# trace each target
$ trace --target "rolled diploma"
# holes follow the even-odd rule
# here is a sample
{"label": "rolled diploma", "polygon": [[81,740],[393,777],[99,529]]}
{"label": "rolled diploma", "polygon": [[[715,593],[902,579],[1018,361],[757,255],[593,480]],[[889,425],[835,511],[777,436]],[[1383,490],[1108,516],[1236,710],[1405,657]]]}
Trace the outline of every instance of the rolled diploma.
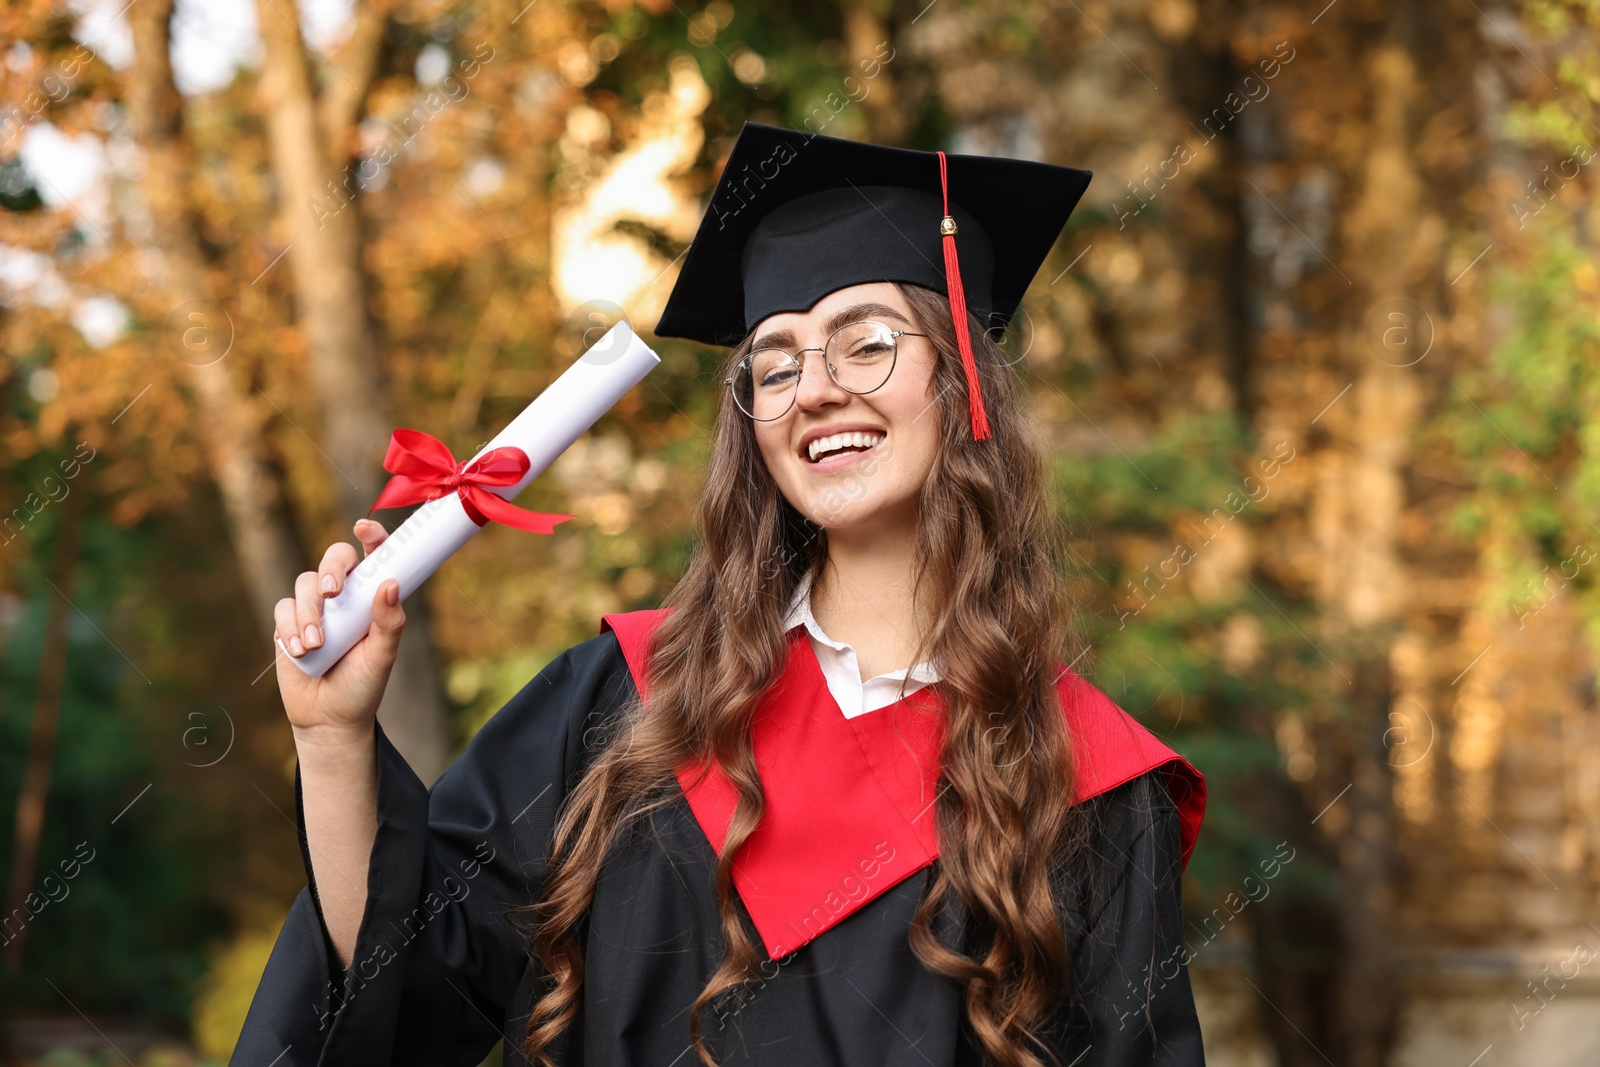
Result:
{"label": "rolled diploma", "polygon": [[[475,456],[498,447],[512,446],[522,449],[531,461],[528,473],[513,486],[484,488],[509,500],[516,496],[657,364],[660,358],[623,322],[617,323]],[[455,491],[420,505],[377,549],[350,572],[340,593],[324,602],[324,644],[298,658],[289,655],[280,638],[276,643],[290,661],[311,677],[320,677],[369,631],[374,591],[385,579],[398,578],[400,598],[407,597],[481,529],[466,513]]]}

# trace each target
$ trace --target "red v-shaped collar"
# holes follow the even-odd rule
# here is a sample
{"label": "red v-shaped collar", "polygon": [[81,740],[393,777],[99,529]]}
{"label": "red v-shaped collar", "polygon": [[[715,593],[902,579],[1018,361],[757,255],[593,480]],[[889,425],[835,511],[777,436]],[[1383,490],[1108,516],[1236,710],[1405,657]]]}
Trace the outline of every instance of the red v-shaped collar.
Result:
{"label": "red v-shaped collar", "polygon": [[[935,686],[918,690],[891,706],[847,720],[833,699],[803,631],[793,632],[785,667],[754,712],[752,742],[767,802],[760,824],[742,846],[734,866],[734,884],[772,960],[796,950],[897,883],[932,863],[938,853],[933,803],[943,737],[942,703]],[[1205,781],[1198,771],[1077,674],[1064,667],[1058,688],[1075,746],[1079,803],[1158,767],[1167,766],[1170,789],[1180,812],[1183,864],[1188,863],[1205,809]],[[677,769],[678,781],[708,841],[720,852],[737,802],[737,790],[715,764],[686,763]],[[615,632],[641,695],[650,635],[666,613],[660,610],[604,615],[601,629]]]}

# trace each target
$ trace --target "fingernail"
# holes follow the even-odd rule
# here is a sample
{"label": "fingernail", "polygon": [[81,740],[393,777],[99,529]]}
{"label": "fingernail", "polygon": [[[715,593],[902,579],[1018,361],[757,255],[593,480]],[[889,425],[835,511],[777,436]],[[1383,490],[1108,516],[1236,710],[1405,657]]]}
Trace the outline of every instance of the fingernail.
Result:
{"label": "fingernail", "polygon": [[323,641],[320,629],[316,624],[308,624],[305,630],[305,641],[306,647],[311,648],[320,647]]}
{"label": "fingernail", "polygon": [[392,583],[386,588],[385,595],[386,602],[391,606],[398,604],[398,583]]}
{"label": "fingernail", "polygon": [[298,657],[304,654],[305,650],[298,635],[292,635],[289,640],[289,648],[291,655]]}
{"label": "fingernail", "polygon": [[330,575],[323,575],[320,584],[321,591],[324,593],[330,593],[334,591],[335,585],[334,578]]}

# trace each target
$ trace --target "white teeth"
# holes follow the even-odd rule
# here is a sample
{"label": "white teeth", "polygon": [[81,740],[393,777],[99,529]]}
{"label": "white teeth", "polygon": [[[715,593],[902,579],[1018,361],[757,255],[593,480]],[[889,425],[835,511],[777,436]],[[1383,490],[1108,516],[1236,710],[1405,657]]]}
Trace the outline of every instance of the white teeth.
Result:
{"label": "white teeth", "polygon": [[883,435],[869,432],[854,432],[837,434],[814,440],[808,445],[808,451],[811,461],[816,462],[819,456],[828,452],[847,447],[868,448],[876,446],[883,439]]}

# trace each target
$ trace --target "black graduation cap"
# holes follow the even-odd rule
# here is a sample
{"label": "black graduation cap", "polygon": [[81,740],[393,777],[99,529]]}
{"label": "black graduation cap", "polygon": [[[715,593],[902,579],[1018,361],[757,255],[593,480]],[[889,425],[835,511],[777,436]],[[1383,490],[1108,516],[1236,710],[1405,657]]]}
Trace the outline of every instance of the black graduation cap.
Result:
{"label": "black graduation cap", "polygon": [[967,329],[965,309],[970,308],[993,329],[1003,329],[1089,182],[1092,172],[1026,160],[903,149],[750,122],[744,123],[654,333],[660,337],[680,337],[714,345],[736,345],[761,319],[779,312],[806,311],[830,291],[875,280],[913,283],[948,293],[967,377],[975,438],[989,437]]}

